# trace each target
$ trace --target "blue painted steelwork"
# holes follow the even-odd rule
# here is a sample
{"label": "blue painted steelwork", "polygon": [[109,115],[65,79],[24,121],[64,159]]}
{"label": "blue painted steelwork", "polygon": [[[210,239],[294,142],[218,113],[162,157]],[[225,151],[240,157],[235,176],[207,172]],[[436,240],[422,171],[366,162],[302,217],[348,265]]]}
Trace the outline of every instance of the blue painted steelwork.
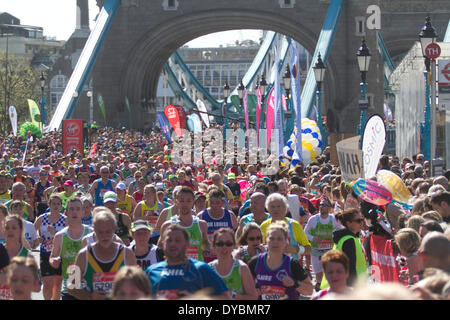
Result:
{"label": "blue painted steelwork", "polygon": [[[242,80],[244,87],[248,89],[250,85],[264,64],[264,62],[268,55],[271,49],[277,35],[278,34],[272,31],[267,31],[264,39],[251,65],[244,76]],[[233,95],[237,95],[237,86],[231,93],[229,98],[228,98],[227,102],[231,102],[230,97]]]}
{"label": "blue painted steelwork", "polygon": [[[343,0],[331,0],[327,13],[316,47],[314,54],[311,61],[317,61],[319,52],[321,53],[324,64],[326,64],[340,19],[343,9]],[[302,108],[302,118],[311,115],[313,111],[314,99],[317,85],[314,77],[313,64],[311,64],[302,92],[301,98]]]}
{"label": "blue painted steelwork", "polygon": [[425,160],[431,160],[431,105],[430,96],[431,92],[430,77],[430,73],[426,71],[424,73],[426,91],[425,96],[425,100],[424,121],[420,125],[420,131],[421,135],[420,148]]}
{"label": "blue painted steelwork", "polygon": [[[201,85],[197,79],[192,73],[189,68],[181,57],[177,51],[171,56],[172,61],[180,66],[180,67],[190,83],[192,85],[203,95],[208,102],[216,108],[220,108],[221,104],[221,103],[217,101],[214,97],[212,97],[208,90],[207,90]],[[170,65],[167,66],[170,68]]]}
{"label": "blue painted steelwork", "polygon": [[[361,108],[360,120],[360,124],[358,126],[357,131],[357,135],[362,136],[363,134],[363,130],[365,129],[366,119],[366,110],[367,106],[363,106],[365,107]],[[362,82],[361,84],[360,82],[361,90],[361,101],[366,101],[366,90],[367,84],[366,82]],[[361,144],[363,140],[361,137]]]}
{"label": "blue painted steelwork", "polygon": [[187,103],[182,107],[186,107],[190,109],[195,108],[196,108],[196,104],[191,98],[183,89],[183,88],[179,82],[173,71],[168,64],[169,63],[165,63],[163,70],[167,73],[167,80],[169,85],[176,96],[182,98],[185,103]]}
{"label": "blue painted steelwork", "polygon": [[[111,25],[114,17],[120,5],[121,1],[119,0],[106,0],[105,4],[97,17],[97,21],[93,30],[90,34],[75,67],[61,99],[51,120],[48,129],[49,130],[59,129],[63,119],[70,118],[74,108],[78,100],[79,94],[83,87],[90,73]],[[78,94],[74,97],[74,93]]]}

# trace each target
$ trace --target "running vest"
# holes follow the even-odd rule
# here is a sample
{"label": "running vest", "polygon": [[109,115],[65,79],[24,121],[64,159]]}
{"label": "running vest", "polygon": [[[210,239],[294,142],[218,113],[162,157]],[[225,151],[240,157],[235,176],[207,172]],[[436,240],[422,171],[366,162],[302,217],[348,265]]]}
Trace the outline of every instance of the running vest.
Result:
{"label": "running vest", "polygon": [[[334,250],[338,250],[342,251],[342,247],[344,242],[349,239],[353,239],[355,244],[356,264],[356,272],[357,276],[364,275],[367,271],[367,266],[360,238],[357,238],[351,235],[346,235],[341,238],[338,242],[338,243],[334,245],[332,249]],[[320,289],[324,289],[329,287],[329,284],[326,278],[327,277],[324,277],[321,283]]]}
{"label": "running vest", "polygon": [[[24,209],[23,219],[26,220],[28,220],[29,216],[28,208],[27,204],[28,204],[26,201],[22,200],[23,205]],[[5,205],[8,209],[9,212],[11,210],[10,205],[11,207],[12,200],[9,200],[9,201],[5,203]]]}
{"label": "running vest", "polygon": [[[294,246],[298,246],[299,244],[295,239],[294,233],[293,230],[293,222],[294,220],[290,218],[288,218],[289,234],[289,244]],[[289,255],[295,260],[299,260],[299,254],[297,253],[293,253]]]}
{"label": "running vest", "polygon": [[160,206],[158,202],[156,200],[155,203],[152,207],[148,206],[147,205],[143,199],[140,203],[141,205],[141,211],[140,215],[146,220],[148,220],[153,230],[156,226],[160,210]]}
{"label": "running vest", "polygon": [[[156,245],[152,244],[150,245],[149,246],[148,251],[145,255],[141,256],[136,256],[137,265],[140,266],[143,271],[145,271],[149,266],[158,262],[156,253],[158,248]],[[136,246],[135,245],[129,247],[134,253],[135,251]]]}
{"label": "running vest", "polygon": [[119,201],[119,199],[118,198],[117,206],[121,211],[129,215],[133,214],[132,213],[132,208],[133,210],[131,197],[127,193],[125,196],[125,198],[123,201]]}
{"label": "running vest", "polygon": [[[237,257],[242,260],[247,264],[248,264],[253,257],[254,256],[251,256],[248,250],[248,245],[245,245],[240,247],[238,252],[239,256]],[[256,252],[255,256],[256,256],[262,253],[260,249],[257,246],[256,248]]]}
{"label": "running vest", "polygon": [[69,199],[73,198],[75,196],[75,192],[74,192],[69,196],[67,196],[65,191],[58,194],[61,196],[62,200],[62,207],[65,208],[66,208],[66,205]]}
{"label": "running vest", "polygon": [[40,253],[51,253],[53,246],[54,235],[52,235],[48,232],[47,227],[51,224],[54,228],[56,233],[60,231],[66,227],[66,222],[65,224],[66,216],[59,213],[60,217],[55,223],[50,223],[49,217],[50,213],[46,213],[42,214],[42,222],[40,227],[40,231],[42,242],[40,248]]}
{"label": "running vest", "polygon": [[123,245],[118,245],[115,256],[112,260],[107,262],[103,262],[96,258],[93,249],[93,247],[89,245],[86,251],[87,257],[87,265],[86,270],[84,275],[84,279],[88,288],[90,292],[97,291],[104,291],[109,293],[111,290],[115,275],[119,269],[121,267],[125,265],[125,249]]}
{"label": "running vest", "polygon": [[[231,214],[227,209],[223,209],[223,214],[220,219],[216,219],[212,217],[209,213],[208,209],[205,209],[201,214],[202,219],[206,221],[208,226],[207,237],[208,235],[208,239],[212,244],[213,236],[215,231],[221,228],[228,228],[232,229],[232,225]],[[211,251],[204,255],[204,261],[208,263],[216,259],[217,256]]]}
{"label": "running vest", "polygon": [[8,190],[2,194],[0,194],[0,203],[3,203],[4,204],[11,200],[11,194],[9,190]]}
{"label": "running vest", "polygon": [[[4,285],[0,287],[0,300],[11,300],[12,298],[11,290],[9,285]],[[29,250],[22,246],[17,255],[19,257],[27,257],[29,253]]]}
{"label": "running vest", "polygon": [[[204,258],[202,253],[203,245],[203,241],[202,232],[200,228],[199,221],[199,217],[193,217],[193,221],[191,225],[187,227],[182,226],[189,232],[190,246],[187,248],[186,255],[189,258],[204,261]],[[173,216],[170,220],[172,224],[176,224],[180,225],[180,221],[177,216]]]}
{"label": "running vest", "polygon": [[95,206],[103,206],[103,195],[108,191],[114,191],[114,188],[113,190],[111,179],[108,179],[108,182],[105,184],[103,184],[101,178],[100,178],[96,180],[97,182],[97,187],[95,190]]}
{"label": "running vest", "polygon": [[213,218],[209,213],[208,209],[203,210],[201,213],[202,220],[206,220],[208,227],[208,237],[211,242],[212,238],[212,237],[215,231],[221,228],[228,228],[232,229],[233,227],[232,223],[231,214],[227,209],[223,209],[223,214],[221,218],[217,219]]}
{"label": "running vest", "polygon": [[282,263],[276,270],[272,270],[267,267],[266,261],[267,253],[265,253],[258,256],[255,269],[256,279],[256,288],[259,288],[261,294],[259,298],[261,300],[298,300],[299,295],[294,287],[285,287],[282,282],[283,277],[291,275],[290,266],[292,258],[285,254]]}
{"label": "running vest", "polygon": [[82,247],[82,238],[87,235],[90,231],[88,227],[84,225],[84,230],[81,237],[78,239],[73,239],[69,236],[68,231],[68,227],[63,229],[61,249],[60,255],[61,259],[62,273],[63,281],[62,288],[62,292],[67,292],[67,284],[68,274],[67,270],[69,266],[74,264],[76,256]]}
{"label": "running vest", "polygon": [[[329,250],[333,247],[332,234],[334,229],[332,220],[328,216],[329,222],[326,224],[322,224],[319,215],[317,218],[317,223],[315,228],[311,229],[310,234],[314,236],[318,236],[320,239],[318,243],[311,241],[312,251],[313,255],[321,255],[325,250]],[[318,251],[323,251],[321,252]]]}
{"label": "running vest", "polygon": [[223,276],[219,274],[216,267],[217,263],[217,260],[210,262],[209,264],[224,281],[230,291],[241,295],[245,294],[245,292],[242,281],[241,273],[240,271],[241,263],[239,259],[234,259],[234,261],[232,267],[230,271],[227,275]]}

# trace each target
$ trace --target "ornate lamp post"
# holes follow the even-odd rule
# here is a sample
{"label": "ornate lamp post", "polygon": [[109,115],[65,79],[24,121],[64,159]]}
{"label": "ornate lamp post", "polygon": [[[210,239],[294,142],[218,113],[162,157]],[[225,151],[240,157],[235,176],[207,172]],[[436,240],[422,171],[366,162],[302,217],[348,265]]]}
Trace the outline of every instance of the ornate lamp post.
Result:
{"label": "ornate lamp post", "polygon": [[327,144],[327,137],[326,132],[323,126],[321,107],[321,99],[322,93],[321,86],[324,79],[325,71],[326,69],[319,52],[317,61],[314,67],[313,67],[315,79],[317,84],[317,89],[316,93],[317,99],[317,116],[316,120],[322,137],[322,152]]}
{"label": "ornate lamp post", "polygon": [[357,52],[358,65],[361,75],[361,84],[360,82],[361,90],[361,100],[359,104],[361,112],[360,121],[358,128],[358,135],[362,136],[366,120],[366,112],[368,105],[366,94],[366,89],[367,85],[366,80],[366,75],[369,69],[369,67],[371,56],[370,52],[365,42],[365,39],[363,39],[360,47]]}
{"label": "ornate lamp post", "polygon": [[424,75],[425,79],[426,95],[425,100],[424,121],[421,125],[421,152],[423,153],[426,160],[430,160],[434,159],[436,139],[436,114],[435,107],[431,108],[431,102],[436,103],[432,98],[430,102],[430,92],[431,90],[430,83],[434,74],[435,67],[435,63],[433,63],[434,69],[430,68],[431,60],[426,54],[425,51],[426,47],[431,43],[436,42],[437,36],[436,30],[431,24],[431,18],[427,16],[426,22],[419,34],[419,38],[424,59],[425,67]]}

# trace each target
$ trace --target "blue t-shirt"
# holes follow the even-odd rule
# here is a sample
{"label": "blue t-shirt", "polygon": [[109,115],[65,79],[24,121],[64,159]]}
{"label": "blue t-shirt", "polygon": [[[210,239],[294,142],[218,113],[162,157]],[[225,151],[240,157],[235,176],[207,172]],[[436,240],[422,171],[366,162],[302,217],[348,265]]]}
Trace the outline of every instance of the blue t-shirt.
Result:
{"label": "blue t-shirt", "polygon": [[189,259],[187,263],[178,265],[170,266],[164,261],[154,264],[147,268],[146,272],[150,280],[152,288],[152,294],[159,298],[171,300],[182,298],[178,293],[180,291],[186,291],[190,293],[194,293],[205,288],[211,288],[211,295],[218,295],[227,291],[228,289],[225,283],[215,271],[207,264],[201,261]]}

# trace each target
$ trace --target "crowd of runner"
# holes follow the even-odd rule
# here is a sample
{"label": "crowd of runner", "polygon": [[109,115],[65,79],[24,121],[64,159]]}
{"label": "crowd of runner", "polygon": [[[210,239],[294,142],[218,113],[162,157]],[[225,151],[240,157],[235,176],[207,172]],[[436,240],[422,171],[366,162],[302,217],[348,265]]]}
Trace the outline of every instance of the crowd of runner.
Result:
{"label": "crowd of runner", "polygon": [[[379,206],[363,201],[342,178],[339,167],[331,164],[329,147],[314,163],[291,168],[282,166],[275,175],[264,175],[260,165],[176,164],[171,160],[171,147],[160,132],[143,133],[107,128],[99,128],[88,136],[84,156],[77,152],[63,154],[62,131],[51,132],[26,144],[21,137],[6,136],[0,143],[0,299],[31,299],[32,292],[41,292],[45,300],[134,299],[237,299],[241,300],[372,299],[450,299],[450,186],[450,170],[437,177],[429,177],[429,165],[422,154],[407,158],[382,155],[378,169],[389,170],[398,175],[410,191],[414,205],[411,210],[395,202]],[[39,251],[39,264],[34,259]]]}

